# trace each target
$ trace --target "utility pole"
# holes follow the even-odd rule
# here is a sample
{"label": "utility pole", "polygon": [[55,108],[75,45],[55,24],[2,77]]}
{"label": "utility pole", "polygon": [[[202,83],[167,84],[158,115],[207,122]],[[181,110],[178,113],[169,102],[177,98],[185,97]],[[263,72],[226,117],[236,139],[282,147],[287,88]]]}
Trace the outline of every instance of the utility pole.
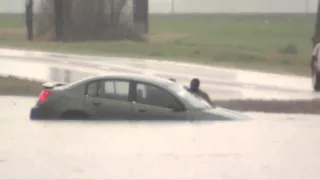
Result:
{"label": "utility pole", "polygon": [[175,0],[171,0],[171,13],[174,14],[175,12]]}
{"label": "utility pole", "polygon": [[144,17],[145,21],[145,33],[149,33],[149,0],[144,0],[144,6],[143,6],[145,10],[144,13],[145,19]]}
{"label": "utility pole", "polygon": [[309,8],[310,0],[306,0],[305,9],[305,14],[308,14],[309,12]]}
{"label": "utility pole", "polygon": [[56,41],[60,41],[64,40],[63,26],[64,24],[63,20],[64,18],[63,11],[64,13],[63,6],[63,0],[54,0],[54,10],[55,26],[55,31]]}
{"label": "utility pole", "polygon": [[25,17],[27,33],[27,40],[32,41],[33,39],[33,0],[27,0],[25,6]]}

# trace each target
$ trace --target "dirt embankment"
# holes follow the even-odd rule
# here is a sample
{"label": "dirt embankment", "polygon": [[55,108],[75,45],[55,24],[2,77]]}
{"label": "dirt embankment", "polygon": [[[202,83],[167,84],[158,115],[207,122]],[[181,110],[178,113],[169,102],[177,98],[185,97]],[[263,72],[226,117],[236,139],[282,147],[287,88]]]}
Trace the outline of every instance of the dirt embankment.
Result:
{"label": "dirt embankment", "polygon": [[24,79],[20,79],[15,77],[10,76],[6,77],[1,77],[0,75],[0,95],[7,95],[26,96],[38,96],[42,89],[42,82],[33,81]]}

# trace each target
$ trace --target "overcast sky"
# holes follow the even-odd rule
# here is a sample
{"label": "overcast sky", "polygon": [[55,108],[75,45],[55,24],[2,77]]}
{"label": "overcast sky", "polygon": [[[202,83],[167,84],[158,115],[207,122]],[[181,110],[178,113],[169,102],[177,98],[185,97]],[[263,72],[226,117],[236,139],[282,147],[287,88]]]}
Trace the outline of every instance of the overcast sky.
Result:
{"label": "overcast sky", "polygon": [[[228,12],[226,13],[235,12],[298,12],[316,12],[317,2],[319,0],[175,0],[175,11],[178,12]],[[25,0],[0,0],[0,12],[23,12]],[[150,0],[150,12],[169,12],[171,9],[171,0]]]}

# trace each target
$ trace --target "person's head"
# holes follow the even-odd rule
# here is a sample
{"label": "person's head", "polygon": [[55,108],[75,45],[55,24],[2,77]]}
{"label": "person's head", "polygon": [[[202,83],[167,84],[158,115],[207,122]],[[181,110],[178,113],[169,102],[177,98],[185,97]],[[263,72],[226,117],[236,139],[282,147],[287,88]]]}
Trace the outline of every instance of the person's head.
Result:
{"label": "person's head", "polygon": [[199,90],[200,84],[200,80],[196,78],[195,78],[191,80],[190,85],[190,90],[194,92]]}
{"label": "person's head", "polygon": [[173,78],[169,78],[170,81],[175,82],[177,81]]}

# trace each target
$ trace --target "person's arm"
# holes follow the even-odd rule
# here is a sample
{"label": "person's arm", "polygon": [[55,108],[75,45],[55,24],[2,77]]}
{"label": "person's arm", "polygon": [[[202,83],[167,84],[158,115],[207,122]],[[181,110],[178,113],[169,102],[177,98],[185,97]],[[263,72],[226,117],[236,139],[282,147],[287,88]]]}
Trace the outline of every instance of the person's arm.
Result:
{"label": "person's arm", "polygon": [[209,104],[214,105],[214,104],[211,100],[208,94],[207,93],[202,91],[203,96],[204,100],[206,100]]}
{"label": "person's arm", "polygon": [[210,105],[211,104],[212,106],[216,106],[215,105],[212,101],[208,95],[207,94],[207,98]]}

